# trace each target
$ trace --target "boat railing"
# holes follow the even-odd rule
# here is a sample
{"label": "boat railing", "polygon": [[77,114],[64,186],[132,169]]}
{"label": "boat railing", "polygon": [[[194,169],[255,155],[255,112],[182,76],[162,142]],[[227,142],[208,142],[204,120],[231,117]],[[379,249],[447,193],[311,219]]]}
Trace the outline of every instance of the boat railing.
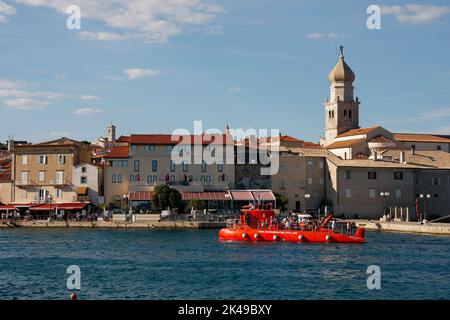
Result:
{"label": "boat railing", "polygon": [[317,221],[301,222],[303,221],[295,221],[287,223],[284,223],[277,220],[248,220],[244,223],[236,219],[234,226],[237,227],[246,227],[254,229],[265,230],[273,230],[277,231],[281,230],[290,231],[326,231],[341,234],[353,236],[355,234],[357,227],[352,223],[348,228],[346,222],[341,222],[343,223],[336,222],[334,230],[332,229],[332,225],[328,224],[324,227],[320,228],[320,223]]}

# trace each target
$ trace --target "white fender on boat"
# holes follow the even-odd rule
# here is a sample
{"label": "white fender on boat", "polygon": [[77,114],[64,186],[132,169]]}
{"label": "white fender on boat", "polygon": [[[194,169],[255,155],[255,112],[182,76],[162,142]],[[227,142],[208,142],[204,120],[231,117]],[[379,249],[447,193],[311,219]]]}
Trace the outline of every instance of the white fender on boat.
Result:
{"label": "white fender on boat", "polygon": [[243,233],[242,236],[242,238],[246,238],[249,236],[245,233]]}
{"label": "white fender on boat", "polygon": [[327,241],[330,241],[331,239],[330,235],[327,235],[326,238]]}
{"label": "white fender on boat", "polygon": [[277,241],[278,239],[279,241],[279,236],[278,235],[274,235],[273,238],[273,240]]}
{"label": "white fender on boat", "polygon": [[305,240],[304,239],[304,236],[303,235],[299,235],[298,239],[301,241]]}
{"label": "white fender on boat", "polygon": [[259,239],[260,237],[261,236],[257,233],[254,235],[255,239]]}

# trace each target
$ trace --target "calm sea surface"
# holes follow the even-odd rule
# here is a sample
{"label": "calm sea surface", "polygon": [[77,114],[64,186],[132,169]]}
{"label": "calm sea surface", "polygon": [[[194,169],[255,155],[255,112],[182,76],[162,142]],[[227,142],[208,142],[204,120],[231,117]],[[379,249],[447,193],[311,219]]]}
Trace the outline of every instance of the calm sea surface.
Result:
{"label": "calm sea surface", "polygon": [[[218,230],[173,231],[149,230],[9,229],[0,231],[0,299],[67,299],[70,293],[66,286],[66,268],[70,265],[78,265],[81,269],[81,289],[78,293],[80,299],[366,299],[450,299],[450,237],[445,237],[367,232],[368,243],[363,245],[347,244],[247,243],[223,243],[218,241]],[[374,264],[381,268],[381,290],[368,290],[366,268]]]}

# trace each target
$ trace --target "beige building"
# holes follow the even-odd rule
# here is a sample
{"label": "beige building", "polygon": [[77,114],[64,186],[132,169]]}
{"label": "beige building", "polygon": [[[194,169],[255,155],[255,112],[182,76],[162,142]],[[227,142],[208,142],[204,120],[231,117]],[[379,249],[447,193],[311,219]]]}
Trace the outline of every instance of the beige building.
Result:
{"label": "beige building", "polygon": [[91,151],[89,145],[73,140],[65,138],[41,143],[14,146],[12,160],[12,171],[13,181],[11,202],[15,204],[31,204],[42,203],[50,201],[54,203],[68,203],[77,201],[76,185],[73,184],[73,171],[74,167],[82,163],[89,163],[91,159]]}
{"label": "beige building", "polygon": [[[136,199],[135,195],[139,194],[139,201],[145,203],[149,206],[152,199],[152,193],[156,185],[165,184],[170,185],[183,192],[225,191],[234,187],[235,179],[234,164],[229,164],[225,158],[228,153],[233,161],[234,151],[234,143],[230,136],[224,135],[224,158],[208,165],[207,161],[198,163],[194,160],[196,153],[193,144],[196,136],[187,136],[185,142],[181,145],[172,140],[171,135],[159,134],[133,134],[129,136],[128,146],[117,146],[104,156],[105,160],[105,201],[109,206],[118,207],[123,207],[127,198]],[[200,156],[204,153],[214,155],[214,142],[209,137],[203,136],[203,140],[200,144]],[[173,152],[186,158],[186,162],[176,164],[173,158]],[[227,143],[230,147],[227,153]]]}

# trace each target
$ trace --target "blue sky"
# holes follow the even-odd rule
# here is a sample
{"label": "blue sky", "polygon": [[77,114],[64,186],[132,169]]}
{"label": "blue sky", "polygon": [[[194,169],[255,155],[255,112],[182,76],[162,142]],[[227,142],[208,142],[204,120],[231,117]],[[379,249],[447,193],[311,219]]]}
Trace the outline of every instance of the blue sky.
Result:
{"label": "blue sky", "polygon": [[[450,103],[448,97],[450,90],[450,4],[446,1],[384,1],[376,4],[383,6],[380,31],[366,28],[367,8],[374,1],[352,0],[341,1],[259,0],[232,0],[216,1],[194,0],[121,0],[92,2],[85,0],[0,0],[0,140],[5,140],[9,134],[18,140],[40,141],[61,136],[91,140],[105,134],[107,124],[111,121],[117,125],[119,134],[140,133],[168,133],[177,128],[193,129],[193,120],[203,120],[205,128],[224,128],[227,123],[233,128],[279,129],[282,133],[317,142],[323,131],[323,103],[328,96],[327,75],[337,60],[337,47],[341,44],[345,46],[346,61],[356,73],[355,92],[362,102],[360,124],[364,126],[381,125],[394,132],[433,132],[450,134]],[[65,8],[71,4],[78,4],[82,13],[81,30],[67,30]]]}

